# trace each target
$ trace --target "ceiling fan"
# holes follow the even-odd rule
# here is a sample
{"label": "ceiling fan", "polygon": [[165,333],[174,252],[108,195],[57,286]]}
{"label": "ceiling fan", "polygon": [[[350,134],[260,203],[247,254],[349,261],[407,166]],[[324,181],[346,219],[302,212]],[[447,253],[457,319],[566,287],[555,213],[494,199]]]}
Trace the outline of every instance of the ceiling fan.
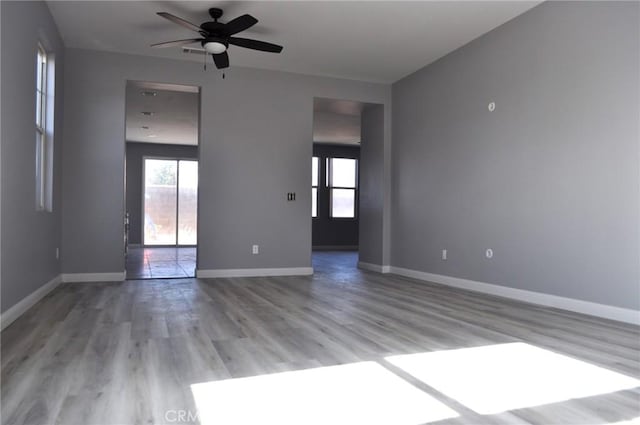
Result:
{"label": "ceiling fan", "polygon": [[278,45],[253,39],[234,37],[234,35],[246,30],[256,24],[258,20],[247,13],[226,23],[218,22],[219,18],[224,14],[220,8],[210,8],[209,13],[213,21],[203,23],[199,26],[166,12],[157,12],[158,15],[172,22],[199,33],[201,37],[197,38],[178,40],[154,44],[150,47],[160,48],[187,45],[192,43],[200,42],[206,53],[211,54],[216,67],[220,69],[229,67],[229,57],[227,51],[230,44],[245,48],[267,52],[280,53],[284,47]]}

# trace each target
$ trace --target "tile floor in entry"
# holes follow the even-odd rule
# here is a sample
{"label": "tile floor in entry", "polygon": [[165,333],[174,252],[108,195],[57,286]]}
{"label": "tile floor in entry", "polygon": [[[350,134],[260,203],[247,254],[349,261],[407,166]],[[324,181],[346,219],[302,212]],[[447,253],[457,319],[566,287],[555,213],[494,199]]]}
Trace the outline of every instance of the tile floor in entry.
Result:
{"label": "tile floor in entry", "polygon": [[195,277],[196,257],[196,247],[130,247],[126,259],[126,265],[127,279],[177,278],[191,277]]}

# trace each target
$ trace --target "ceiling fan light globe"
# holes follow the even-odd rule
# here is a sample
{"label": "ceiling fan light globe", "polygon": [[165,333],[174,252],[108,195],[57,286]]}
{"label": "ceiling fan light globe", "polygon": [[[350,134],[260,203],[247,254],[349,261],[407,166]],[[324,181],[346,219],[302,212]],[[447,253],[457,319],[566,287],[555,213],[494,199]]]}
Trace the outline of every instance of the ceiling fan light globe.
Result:
{"label": "ceiling fan light globe", "polygon": [[210,54],[219,54],[223,53],[227,50],[227,46],[224,44],[220,42],[215,41],[211,41],[211,42],[204,43],[203,48]]}

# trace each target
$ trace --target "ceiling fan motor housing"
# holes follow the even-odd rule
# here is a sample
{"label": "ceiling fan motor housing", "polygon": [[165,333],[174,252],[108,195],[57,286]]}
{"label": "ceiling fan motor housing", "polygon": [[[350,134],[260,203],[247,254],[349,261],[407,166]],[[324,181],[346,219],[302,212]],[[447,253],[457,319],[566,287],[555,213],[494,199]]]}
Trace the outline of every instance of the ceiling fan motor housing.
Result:
{"label": "ceiling fan motor housing", "polygon": [[210,16],[215,20],[219,19],[223,14],[223,13],[222,9],[218,8],[210,8],[209,11]]}
{"label": "ceiling fan motor housing", "polygon": [[225,24],[217,22],[206,22],[200,25],[201,29],[209,34],[213,35],[217,35],[222,33],[225,27]]}

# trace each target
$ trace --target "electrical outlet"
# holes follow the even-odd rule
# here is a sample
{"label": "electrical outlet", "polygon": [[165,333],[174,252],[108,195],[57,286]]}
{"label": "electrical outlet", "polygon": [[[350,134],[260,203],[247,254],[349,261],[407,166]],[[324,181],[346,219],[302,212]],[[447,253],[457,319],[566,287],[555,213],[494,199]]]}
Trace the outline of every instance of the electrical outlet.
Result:
{"label": "electrical outlet", "polygon": [[259,245],[253,245],[252,248],[252,254],[259,254]]}
{"label": "electrical outlet", "polygon": [[447,249],[443,249],[442,252],[442,260],[447,260]]}
{"label": "electrical outlet", "polygon": [[491,259],[492,258],[494,254],[492,249],[488,248],[490,249],[486,249],[485,254],[485,255],[487,259]]}

